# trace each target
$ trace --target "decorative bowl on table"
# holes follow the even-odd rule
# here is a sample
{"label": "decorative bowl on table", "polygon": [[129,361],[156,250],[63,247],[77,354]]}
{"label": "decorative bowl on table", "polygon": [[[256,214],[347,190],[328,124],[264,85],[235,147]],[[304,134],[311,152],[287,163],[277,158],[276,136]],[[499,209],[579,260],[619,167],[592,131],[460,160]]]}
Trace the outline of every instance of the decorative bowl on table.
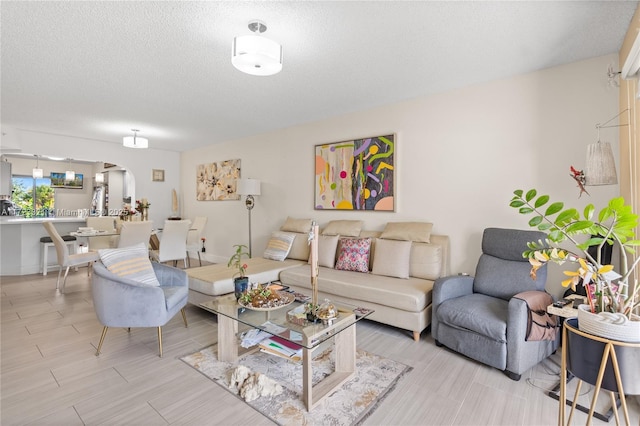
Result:
{"label": "decorative bowl on table", "polygon": [[258,288],[248,290],[242,293],[237,302],[242,306],[248,309],[258,311],[270,311],[284,307],[292,303],[295,299],[295,295],[282,291],[275,291],[263,286],[259,286]]}

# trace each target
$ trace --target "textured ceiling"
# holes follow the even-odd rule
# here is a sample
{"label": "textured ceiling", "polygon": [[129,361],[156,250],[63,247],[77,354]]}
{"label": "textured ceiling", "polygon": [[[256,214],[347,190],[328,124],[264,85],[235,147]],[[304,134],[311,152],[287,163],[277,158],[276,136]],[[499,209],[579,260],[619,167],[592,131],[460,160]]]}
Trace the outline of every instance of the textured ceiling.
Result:
{"label": "textured ceiling", "polygon": [[[594,1],[432,2],[169,2],[48,2],[1,1],[1,119],[3,125],[33,131],[120,143],[122,137],[137,127],[154,148],[181,151],[478,83],[617,52],[638,2]],[[249,33],[247,22],[257,18],[267,22],[268,30],[264,35],[284,44],[284,67],[281,73],[268,77],[249,76],[234,69],[230,60],[232,37]]]}

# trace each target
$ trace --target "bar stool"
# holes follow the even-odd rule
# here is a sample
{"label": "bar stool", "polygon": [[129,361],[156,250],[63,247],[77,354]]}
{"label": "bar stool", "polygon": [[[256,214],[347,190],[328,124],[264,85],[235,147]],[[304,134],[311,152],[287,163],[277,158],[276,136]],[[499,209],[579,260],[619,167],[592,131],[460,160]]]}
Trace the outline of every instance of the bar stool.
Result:
{"label": "bar stool", "polygon": [[[41,253],[42,265],[41,264],[42,275],[47,276],[48,268],[58,266],[58,264],[48,265],[48,252],[49,247],[55,247],[52,238],[48,236],[40,237],[42,255]],[[73,236],[69,235],[64,235],[66,236],[61,236],[65,244],[69,246],[69,251],[75,253],[77,250],[77,238]]]}

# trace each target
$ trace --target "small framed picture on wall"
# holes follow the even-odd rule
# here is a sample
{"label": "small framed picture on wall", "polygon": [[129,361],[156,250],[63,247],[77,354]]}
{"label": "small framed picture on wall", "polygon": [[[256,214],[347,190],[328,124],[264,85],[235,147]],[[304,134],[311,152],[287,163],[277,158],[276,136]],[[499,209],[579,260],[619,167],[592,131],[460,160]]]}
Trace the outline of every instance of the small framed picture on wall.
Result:
{"label": "small framed picture on wall", "polygon": [[164,182],[165,178],[165,171],[162,169],[153,169],[152,172],[152,181],[160,182]]}

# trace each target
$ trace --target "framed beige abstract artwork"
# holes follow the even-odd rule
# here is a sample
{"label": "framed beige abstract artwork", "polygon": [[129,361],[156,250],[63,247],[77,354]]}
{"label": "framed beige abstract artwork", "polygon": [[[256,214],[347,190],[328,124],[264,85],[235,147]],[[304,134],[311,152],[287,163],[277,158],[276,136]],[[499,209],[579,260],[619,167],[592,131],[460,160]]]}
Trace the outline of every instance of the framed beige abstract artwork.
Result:
{"label": "framed beige abstract artwork", "polygon": [[239,200],[240,198],[236,191],[236,183],[240,176],[240,169],[241,159],[234,159],[217,162],[197,165],[196,176],[197,180],[196,185],[196,197],[198,201],[214,201]]}

